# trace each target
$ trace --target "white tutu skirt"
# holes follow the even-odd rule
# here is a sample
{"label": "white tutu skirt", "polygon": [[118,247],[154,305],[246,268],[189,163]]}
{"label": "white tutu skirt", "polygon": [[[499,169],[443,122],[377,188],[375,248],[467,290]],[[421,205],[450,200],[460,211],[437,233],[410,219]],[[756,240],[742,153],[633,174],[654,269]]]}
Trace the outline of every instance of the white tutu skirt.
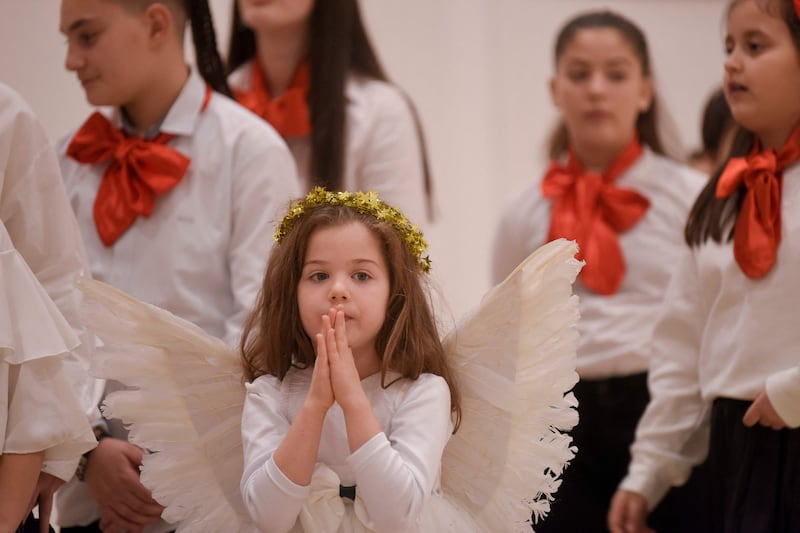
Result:
{"label": "white tutu skirt", "polygon": [[0,224],[0,326],[0,438],[0,453],[32,453],[46,450],[45,460],[67,460],[76,458],[97,444],[73,388],[62,368],[62,358],[78,345],[77,337],[18,252],[13,247],[4,227]]}

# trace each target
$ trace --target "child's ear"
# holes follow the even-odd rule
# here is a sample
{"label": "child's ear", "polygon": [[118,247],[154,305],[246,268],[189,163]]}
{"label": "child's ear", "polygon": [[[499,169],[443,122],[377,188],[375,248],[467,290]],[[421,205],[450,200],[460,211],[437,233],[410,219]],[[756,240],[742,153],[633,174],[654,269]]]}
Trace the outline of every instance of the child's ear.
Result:
{"label": "child's ear", "polygon": [[144,14],[145,21],[148,26],[148,38],[153,45],[160,47],[171,39],[175,38],[174,16],[172,12],[164,3],[158,2],[154,2],[147,7]]}

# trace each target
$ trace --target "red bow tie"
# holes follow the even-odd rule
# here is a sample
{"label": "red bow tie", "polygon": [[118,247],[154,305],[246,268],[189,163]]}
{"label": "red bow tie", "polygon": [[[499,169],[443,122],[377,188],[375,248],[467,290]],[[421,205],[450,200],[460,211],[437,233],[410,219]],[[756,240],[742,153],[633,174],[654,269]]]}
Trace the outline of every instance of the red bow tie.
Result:
{"label": "red bow tie", "polygon": [[749,278],[763,278],[771,269],[777,258],[777,252],[781,239],[781,215],[782,173],[784,168],[800,158],[800,128],[797,128],[779,151],[772,150],[760,151],[757,144],[750,155],[729,160],[717,183],[716,196],[722,198],[731,195],[743,185],[747,188],[735,225],[734,234],[734,256],[741,269]]}
{"label": "red bow tie", "polygon": [[94,205],[94,217],[100,239],[107,246],[111,246],[133,223],[138,216],[150,216],[156,196],[162,195],[177,185],[184,175],[190,163],[190,159],[172,148],[164,145],[174,136],[162,133],[150,141],[137,137],[126,137],[124,133],[115,127],[102,114],[95,112],[84,124],[73,138],[67,150],[67,155],[80,163],[89,164],[109,162],[99,187]]}
{"label": "red bow tie", "polygon": [[599,294],[609,295],[617,292],[624,278],[626,265],[617,235],[633,227],[645,214],[650,204],[649,200],[636,191],[617,187],[615,182],[641,155],[642,149],[636,137],[623,151],[604,174],[585,171],[572,151],[566,166],[553,162],[543,180],[542,187],[543,196],[553,199],[548,241],[561,237],[577,240],[580,250],[578,256],[587,262],[580,275],[581,281],[589,288]]}

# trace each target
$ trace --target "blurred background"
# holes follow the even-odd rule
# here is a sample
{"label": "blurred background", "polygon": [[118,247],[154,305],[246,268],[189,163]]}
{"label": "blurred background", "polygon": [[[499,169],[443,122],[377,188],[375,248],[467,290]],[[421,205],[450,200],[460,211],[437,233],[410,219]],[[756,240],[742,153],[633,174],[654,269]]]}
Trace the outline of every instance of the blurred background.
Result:
{"label": "blurred background", "polygon": [[[552,43],[562,24],[575,13],[606,7],[629,17],[645,31],[651,48],[657,91],[673,119],[680,141],[688,152],[700,143],[700,114],[706,99],[722,79],[725,0],[361,0],[361,8],[370,34],[391,79],[404,88],[417,105],[425,131],[436,191],[437,221],[428,229],[434,280],[455,318],[476,304],[488,288],[491,244],[500,213],[511,197],[531,180],[539,180],[546,161],[544,144],[556,117],[547,86],[553,69]],[[56,0],[3,0],[0,12],[0,79],[23,94],[55,141],[83,122],[91,110],[75,77],[64,69],[65,40],[58,31],[60,3]],[[209,0],[214,13],[221,51],[226,52],[232,0]]]}

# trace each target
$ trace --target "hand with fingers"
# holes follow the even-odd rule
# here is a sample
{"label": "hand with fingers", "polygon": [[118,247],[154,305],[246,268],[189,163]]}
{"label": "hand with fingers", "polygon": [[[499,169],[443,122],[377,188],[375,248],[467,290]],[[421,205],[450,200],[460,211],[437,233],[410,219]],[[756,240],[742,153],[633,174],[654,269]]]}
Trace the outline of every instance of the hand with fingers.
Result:
{"label": "hand with fingers", "polygon": [[648,514],[648,504],[645,498],[641,494],[623,489],[618,489],[611,501],[611,505],[608,515],[608,527],[611,533],[655,533],[655,531],[646,525],[646,521]]}
{"label": "hand with fingers", "polygon": [[106,438],[99,442],[97,447],[92,453],[87,463],[85,473],[85,481],[92,495],[102,509],[101,530],[110,532],[123,531],[134,532],[141,531],[145,525],[157,523],[164,508],[154,500],[149,490],[141,484],[139,467],[142,461],[142,450],[122,439]]}
{"label": "hand with fingers", "polygon": [[321,332],[316,335],[316,358],[312,375],[311,383],[306,402],[307,401],[326,412],[334,402],[334,395],[332,390],[326,337],[328,331],[331,327],[331,317],[325,314],[322,319],[323,323]]}
{"label": "hand with fingers", "polygon": [[751,427],[757,424],[777,430],[788,427],[786,423],[775,410],[765,391],[762,391],[756,398],[750,406],[743,417],[744,426]]}
{"label": "hand with fingers", "polygon": [[333,308],[329,311],[330,325],[326,332],[326,344],[334,398],[345,411],[350,407],[368,402],[361,385],[361,378],[348,342],[346,328],[346,319],[341,305]]}

